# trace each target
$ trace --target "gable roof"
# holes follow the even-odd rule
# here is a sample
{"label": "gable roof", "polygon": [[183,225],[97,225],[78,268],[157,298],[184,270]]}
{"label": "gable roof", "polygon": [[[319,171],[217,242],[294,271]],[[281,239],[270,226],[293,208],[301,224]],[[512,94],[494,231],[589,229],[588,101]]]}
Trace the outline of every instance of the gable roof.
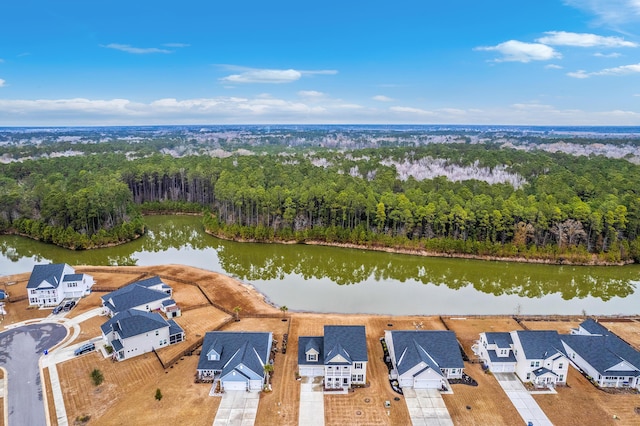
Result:
{"label": "gable roof", "polygon": [[[124,339],[171,326],[160,314],[131,309],[126,311],[118,313],[101,326],[102,332],[106,335],[113,331],[117,332],[122,340]],[[179,327],[175,322],[174,327]]]}
{"label": "gable roof", "polygon": [[483,334],[485,334],[486,338],[488,344],[495,344],[498,348],[507,349],[512,347],[513,341],[509,332],[487,332]]}
{"label": "gable roof", "polygon": [[[601,335],[569,335],[563,336],[563,341],[565,345],[571,348],[603,376],[619,375],[620,376],[640,376],[640,353],[632,347],[613,334],[603,336]],[[631,371],[618,369],[621,363],[628,364]]]}
{"label": "gable roof", "polygon": [[154,277],[146,280],[135,282],[103,296],[102,297],[103,304],[110,310],[117,313],[141,306],[152,302],[172,298],[169,294],[163,291],[149,288],[149,280],[158,281],[163,284],[159,277]]}
{"label": "gable roof", "polygon": [[43,281],[47,281],[53,288],[57,288],[62,280],[62,277],[66,264],[48,264],[44,265],[35,265],[30,276],[27,286],[28,289],[33,288],[38,288]]}
{"label": "gable roof", "polygon": [[590,318],[587,319],[580,324],[580,327],[587,331],[589,333],[593,335],[604,335],[611,334],[611,332],[603,326],[594,320]]}
{"label": "gable roof", "polygon": [[[323,344],[324,348],[323,357],[325,363],[329,363],[331,359],[339,355],[346,360],[346,363],[359,362],[366,362],[368,359],[366,341],[365,327],[356,325],[324,325],[324,340]],[[345,364],[345,362],[333,362],[333,364]]]}
{"label": "gable roof", "polygon": [[559,334],[555,331],[539,330],[518,330],[520,331],[515,331],[520,341],[526,359],[546,359],[558,353],[558,352],[566,356],[566,353]]}
{"label": "gable roof", "polygon": [[439,374],[441,368],[464,368],[464,363],[461,354],[459,345],[454,332],[450,331],[430,330],[410,330],[406,331],[391,331],[391,335],[393,342],[393,347],[396,363],[396,369],[400,375],[413,368],[417,365],[423,362]]}
{"label": "gable roof", "polygon": [[[323,337],[319,336],[301,336],[298,340],[298,364],[311,364],[324,365],[323,350]],[[307,361],[306,354],[310,350],[315,350],[318,354],[317,361],[313,362]]]}
{"label": "gable roof", "polygon": [[[197,370],[216,370],[221,371],[222,378],[234,371],[250,379],[259,378],[264,378],[264,365],[269,361],[270,343],[272,339],[272,333],[262,332],[232,332],[212,331],[205,334]],[[207,355],[214,347],[220,355],[220,360],[208,361]]]}

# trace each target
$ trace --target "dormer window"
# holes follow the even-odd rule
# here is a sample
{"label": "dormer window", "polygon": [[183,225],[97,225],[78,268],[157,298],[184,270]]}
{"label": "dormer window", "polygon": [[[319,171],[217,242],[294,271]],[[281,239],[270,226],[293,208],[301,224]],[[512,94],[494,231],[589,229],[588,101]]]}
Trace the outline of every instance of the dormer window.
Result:
{"label": "dormer window", "polygon": [[307,353],[307,361],[310,362],[317,362],[318,360],[318,354],[312,353]]}

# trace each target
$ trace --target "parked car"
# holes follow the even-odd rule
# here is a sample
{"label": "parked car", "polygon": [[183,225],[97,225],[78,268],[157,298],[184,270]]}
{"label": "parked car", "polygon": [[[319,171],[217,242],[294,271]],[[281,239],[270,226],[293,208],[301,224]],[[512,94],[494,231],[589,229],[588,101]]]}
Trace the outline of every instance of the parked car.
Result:
{"label": "parked car", "polygon": [[63,309],[63,305],[60,305],[56,306],[53,310],[53,314],[57,314],[61,312]]}
{"label": "parked car", "polygon": [[77,356],[90,352],[94,350],[95,350],[95,344],[93,343],[86,343],[81,346],[74,351],[74,355]]}
{"label": "parked car", "polygon": [[63,309],[65,312],[69,311],[75,306],[76,302],[72,300],[64,303]]}

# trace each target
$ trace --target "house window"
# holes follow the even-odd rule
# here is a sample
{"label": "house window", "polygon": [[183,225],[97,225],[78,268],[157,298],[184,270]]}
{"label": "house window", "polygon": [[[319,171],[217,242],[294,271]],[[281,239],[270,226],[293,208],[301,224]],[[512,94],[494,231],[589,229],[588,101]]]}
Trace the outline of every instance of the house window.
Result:
{"label": "house window", "polygon": [[534,367],[535,365],[534,361],[531,361],[531,365],[529,366]]}
{"label": "house window", "polygon": [[531,373],[527,373],[526,378],[527,382],[528,380],[529,382],[530,378]]}
{"label": "house window", "polygon": [[348,378],[343,378],[343,384],[346,385],[348,384]]}
{"label": "house window", "polygon": [[559,363],[558,368],[561,369],[563,368],[563,363]]}
{"label": "house window", "polygon": [[314,354],[311,353],[307,354],[307,361],[310,362],[317,362],[318,358],[318,354]]}
{"label": "house window", "polygon": [[363,375],[357,375],[357,377],[356,381],[359,382],[363,382]]}
{"label": "house window", "polygon": [[159,334],[159,330],[156,330],[155,333],[156,336],[160,335]]}
{"label": "house window", "polygon": [[559,381],[562,381],[560,382],[564,381],[564,377],[561,373],[559,376]]}
{"label": "house window", "polygon": [[354,368],[357,369],[362,369],[363,365],[364,364],[360,362],[356,362],[354,365]]}

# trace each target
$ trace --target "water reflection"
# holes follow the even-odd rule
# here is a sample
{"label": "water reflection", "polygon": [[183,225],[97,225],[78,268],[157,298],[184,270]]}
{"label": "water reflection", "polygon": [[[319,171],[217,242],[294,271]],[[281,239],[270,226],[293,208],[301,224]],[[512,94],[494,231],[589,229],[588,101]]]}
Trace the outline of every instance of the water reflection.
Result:
{"label": "water reflection", "polygon": [[[203,233],[199,217],[169,216],[146,217],[149,228],[148,234],[139,240],[120,246],[81,252],[74,252],[15,236],[0,236],[0,271],[3,275],[28,271],[35,263],[64,262],[71,264],[112,265],[145,265],[169,263],[179,263],[225,273],[248,282],[268,283],[268,289],[261,288],[265,293],[302,291],[301,281],[315,285],[322,285],[326,292],[333,292],[332,287],[367,287],[357,294],[370,294],[372,283],[394,285],[392,292],[402,283],[417,286],[416,295],[427,297],[426,291],[433,291],[434,287],[458,291],[471,289],[478,293],[496,296],[512,296],[531,300],[557,294],[564,301],[592,298],[605,302],[615,299],[625,299],[633,295],[640,280],[640,265],[617,267],[575,267],[477,261],[459,259],[431,258],[317,246],[237,243],[219,240]],[[290,290],[280,290],[282,282],[286,284]],[[303,298],[306,294],[300,293],[296,297]],[[381,298],[390,296],[381,293]]]}

